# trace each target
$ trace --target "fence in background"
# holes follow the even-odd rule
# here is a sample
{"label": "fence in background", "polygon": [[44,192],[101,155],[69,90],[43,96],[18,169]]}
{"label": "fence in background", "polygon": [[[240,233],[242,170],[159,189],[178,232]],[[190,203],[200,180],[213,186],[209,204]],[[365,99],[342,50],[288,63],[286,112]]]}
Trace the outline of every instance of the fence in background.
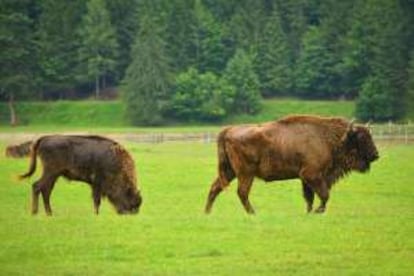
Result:
{"label": "fence in background", "polygon": [[[140,134],[125,134],[117,137],[113,136],[114,139],[119,139],[139,143],[159,143],[173,141],[197,141],[207,143],[216,142],[217,132],[204,132],[202,133],[162,133]],[[391,122],[387,124],[369,126],[371,132],[375,141],[391,141],[405,143],[414,142],[414,124],[409,123],[405,124],[395,124]]]}
{"label": "fence in background", "polygon": [[376,125],[370,126],[371,133],[376,141],[394,141],[401,142],[405,143],[414,142],[414,125],[410,122],[403,124],[395,124],[390,122],[386,124]]}
{"label": "fence in background", "polygon": [[[109,134],[100,134],[118,141],[127,141],[137,143],[159,143],[176,141],[189,142],[193,141],[198,142],[211,143],[216,141],[217,133],[213,131],[211,132],[177,133],[131,133]],[[414,142],[414,124],[410,123],[402,124],[386,123],[388,124],[374,125],[369,126],[375,141],[386,141],[402,143],[407,143]],[[0,141],[5,141],[13,144],[35,139],[47,133],[32,133],[28,134],[18,133],[0,133]],[[66,134],[80,134],[84,135],[96,133],[81,132],[76,133],[63,133]]]}

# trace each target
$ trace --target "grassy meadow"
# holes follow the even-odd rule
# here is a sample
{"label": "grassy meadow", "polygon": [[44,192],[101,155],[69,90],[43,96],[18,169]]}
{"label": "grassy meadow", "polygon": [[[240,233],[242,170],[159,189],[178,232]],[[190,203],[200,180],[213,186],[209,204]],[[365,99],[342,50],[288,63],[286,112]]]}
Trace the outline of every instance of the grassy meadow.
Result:
{"label": "grassy meadow", "polygon": [[[216,151],[214,143],[189,143],[173,142],[157,144],[125,144],[134,157],[144,200],[140,213],[135,216],[118,216],[107,201],[103,202],[100,216],[94,215],[90,188],[82,183],[59,180],[51,197],[54,217],[45,217],[42,203],[39,216],[30,216],[30,200],[31,180],[17,181],[16,175],[28,169],[28,159],[7,159],[0,154],[0,275],[236,275],[414,275],[414,145],[379,144],[381,158],[373,166],[369,174],[352,174],[334,187],[326,215],[306,214],[299,181],[288,181],[269,184],[256,180],[251,193],[251,201],[257,213],[254,217],[246,215],[236,195],[236,182],[219,196],[210,215],[204,215],[203,210],[209,186],[216,174]],[[5,141],[0,143],[0,151],[4,153]]]}

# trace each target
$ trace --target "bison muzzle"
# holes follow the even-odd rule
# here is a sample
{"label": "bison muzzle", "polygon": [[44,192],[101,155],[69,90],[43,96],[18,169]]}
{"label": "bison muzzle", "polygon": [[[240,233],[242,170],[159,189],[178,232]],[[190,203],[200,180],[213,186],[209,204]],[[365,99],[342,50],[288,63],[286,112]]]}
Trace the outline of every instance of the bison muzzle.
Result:
{"label": "bison muzzle", "polygon": [[[89,184],[92,190],[95,213],[98,214],[101,198],[107,197],[114,206],[119,214],[137,213],[142,202],[142,198],[138,189],[134,164],[133,160],[127,151],[119,144],[107,138],[96,136],[52,135],[54,136],[44,136],[32,143],[30,154],[31,161],[30,168],[28,172],[19,177],[24,178],[31,176],[36,170],[36,160],[38,155],[43,165],[43,172],[40,178],[32,184],[32,214],[37,214],[38,208],[39,194],[42,194],[45,211],[49,215],[53,214],[50,204],[50,196],[57,179],[62,176],[67,179],[85,182]],[[24,143],[21,148],[26,147],[30,143]],[[16,147],[14,152],[18,152]],[[12,152],[8,152],[13,156]]]}
{"label": "bison muzzle", "polygon": [[249,201],[248,196],[255,176],[266,181],[282,180],[299,178],[302,183],[303,195],[307,203],[307,211],[311,212],[313,208],[314,195],[316,192],[322,204],[314,211],[320,213],[325,211],[332,185],[339,179],[353,170],[366,173],[370,168],[370,164],[378,158],[378,153],[368,128],[361,125],[356,125],[342,118],[331,118],[304,115],[286,117],[276,121],[258,125],[233,126],[223,129],[218,136],[218,176],[212,185],[208,196],[205,211],[209,213],[217,196],[234,178],[238,178],[238,188],[237,192],[241,202],[248,213],[255,213]]}

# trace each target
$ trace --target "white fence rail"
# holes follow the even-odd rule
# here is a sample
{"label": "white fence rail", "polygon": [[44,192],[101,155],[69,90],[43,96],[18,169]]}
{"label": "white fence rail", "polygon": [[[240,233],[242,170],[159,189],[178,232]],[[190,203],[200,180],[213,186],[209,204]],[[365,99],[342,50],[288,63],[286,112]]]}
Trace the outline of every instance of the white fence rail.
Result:
{"label": "white fence rail", "polygon": [[[202,133],[196,132],[194,133],[162,133],[140,134],[126,134],[118,136],[111,136],[115,139],[125,140],[138,143],[159,143],[173,141],[198,141],[207,143],[216,142],[217,132],[204,132]],[[371,125],[370,130],[375,141],[390,141],[404,143],[414,142],[414,124],[401,124],[387,123],[389,124],[377,125]]]}
{"label": "white fence rail", "polygon": [[[144,133],[131,133],[109,134],[100,134],[119,141],[127,141],[137,143],[159,143],[175,141],[189,142],[194,141],[208,143],[215,143],[218,132],[210,131],[212,132],[177,133],[164,133],[160,132]],[[386,123],[388,124],[376,125],[371,125],[370,129],[375,141],[388,141],[402,143],[410,143],[414,142],[414,124],[411,123],[403,124]],[[17,143],[35,139],[47,133],[0,133],[0,141],[4,141],[8,143]],[[67,134],[81,134],[86,135],[95,133],[85,132],[80,133],[64,133]]]}
{"label": "white fence rail", "polygon": [[410,123],[404,124],[396,124],[389,122],[390,123],[379,125],[374,125],[370,127],[373,136],[375,140],[382,141],[398,141],[406,143],[414,142],[414,124]]}

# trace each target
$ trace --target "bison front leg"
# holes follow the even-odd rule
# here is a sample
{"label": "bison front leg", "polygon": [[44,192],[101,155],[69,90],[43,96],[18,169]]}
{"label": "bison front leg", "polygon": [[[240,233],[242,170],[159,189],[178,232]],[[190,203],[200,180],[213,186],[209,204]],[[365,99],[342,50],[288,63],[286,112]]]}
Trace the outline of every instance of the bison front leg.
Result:
{"label": "bison front leg", "polygon": [[[317,213],[322,213],[325,211],[327,202],[329,198],[329,189],[327,184],[325,180],[319,175],[314,173],[318,171],[314,168],[306,168],[301,171],[300,176],[302,183],[306,183],[306,185],[317,194],[320,199],[321,203],[319,207],[314,211]],[[308,198],[310,201],[312,196],[309,190],[304,191],[304,196],[308,203],[308,211],[309,209],[309,203]]]}
{"label": "bison front leg", "polygon": [[314,196],[314,192],[310,186],[303,181],[302,182],[303,195],[306,201],[307,205],[307,212],[309,213],[311,212],[313,208]]}
{"label": "bison front leg", "polygon": [[237,192],[241,202],[243,205],[245,209],[248,214],[254,214],[255,212],[248,198],[253,181],[254,178],[249,176],[250,177],[239,177],[238,180],[239,183]]}
{"label": "bison front leg", "polygon": [[320,199],[320,203],[321,202],[319,206],[315,211],[317,213],[324,213],[326,209],[326,205],[329,199],[329,189],[325,181],[323,180],[321,180],[318,184],[314,185],[314,189]]}
{"label": "bison front leg", "polygon": [[205,213],[207,214],[211,212],[212,206],[216,198],[220,193],[223,189],[220,183],[220,178],[218,177],[213,183],[211,186],[207,200],[207,202],[205,208]]}
{"label": "bison front leg", "polygon": [[44,206],[46,214],[50,216],[51,214],[52,216],[52,210],[50,204],[50,196],[54,186],[57,176],[51,176],[43,178],[44,180],[42,181],[41,190]]}

